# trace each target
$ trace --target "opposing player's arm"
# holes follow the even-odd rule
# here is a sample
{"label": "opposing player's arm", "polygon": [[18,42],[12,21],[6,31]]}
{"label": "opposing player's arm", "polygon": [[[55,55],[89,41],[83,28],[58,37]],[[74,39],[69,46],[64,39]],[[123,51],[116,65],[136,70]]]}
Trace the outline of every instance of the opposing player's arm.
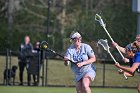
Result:
{"label": "opposing player's arm", "polygon": [[118,46],[119,50],[123,53],[125,54],[126,53],[126,49],[120,46]]}
{"label": "opposing player's arm", "polygon": [[128,77],[130,77],[134,76],[134,72],[133,74],[128,72],[124,72],[124,74]]}
{"label": "opposing player's arm", "polygon": [[125,54],[126,50],[126,49],[120,46],[115,42],[112,42],[112,44],[115,48],[117,46],[120,51]]}
{"label": "opposing player's arm", "polygon": [[133,75],[136,70],[140,64],[140,63],[135,63],[131,66],[133,67],[128,67],[122,66],[117,63],[116,65],[115,63],[115,66],[125,71],[125,72],[129,72],[128,73]]}

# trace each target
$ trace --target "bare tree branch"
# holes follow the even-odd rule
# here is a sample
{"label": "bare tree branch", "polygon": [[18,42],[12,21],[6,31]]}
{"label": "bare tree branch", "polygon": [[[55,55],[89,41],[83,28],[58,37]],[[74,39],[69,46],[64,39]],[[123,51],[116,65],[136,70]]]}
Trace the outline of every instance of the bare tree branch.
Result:
{"label": "bare tree branch", "polygon": [[42,19],[45,19],[46,21],[46,17],[35,12],[29,9],[26,5],[24,1],[24,0],[22,2],[24,6],[24,10],[33,15],[38,17]]}
{"label": "bare tree branch", "polygon": [[95,6],[94,11],[99,11],[103,9],[105,7],[110,3],[111,5],[112,3],[116,4],[128,6],[130,5],[130,2],[127,0],[122,0],[124,1],[118,0],[112,0],[114,1],[110,0],[99,0],[97,5]]}
{"label": "bare tree branch", "polygon": [[[96,11],[94,12],[102,10],[102,7],[103,9],[106,4],[106,0],[99,0],[98,4],[95,6],[94,11]],[[99,10],[99,9],[100,9],[101,10]]]}
{"label": "bare tree branch", "polygon": [[33,11],[28,9],[28,8],[25,7],[24,10],[33,15],[43,19],[46,19],[46,17],[37,13]]}
{"label": "bare tree branch", "polygon": [[7,0],[3,1],[0,1],[0,17],[4,17],[7,11],[8,5],[8,4]]}
{"label": "bare tree branch", "polygon": [[33,4],[29,4],[32,6],[38,8],[43,8],[41,9],[46,8],[48,8],[41,5],[37,5],[32,3]]}
{"label": "bare tree branch", "polygon": [[48,8],[48,7],[44,1],[43,0],[39,0],[42,4],[44,7]]}
{"label": "bare tree branch", "polygon": [[34,29],[36,29],[32,31],[42,32],[46,33],[44,29],[46,29],[46,27],[42,25],[36,24],[19,24],[21,25],[18,24],[14,26],[18,29],[21,29],[21,32],[23,28],[27,28]]}
{"label": "bare tree branch", "polygon": [[48,8],[48,6],[46,4],[43,0],[37,0],[42,4],[38,4],[30,3],[28,4],[34,7],[41,8]]}

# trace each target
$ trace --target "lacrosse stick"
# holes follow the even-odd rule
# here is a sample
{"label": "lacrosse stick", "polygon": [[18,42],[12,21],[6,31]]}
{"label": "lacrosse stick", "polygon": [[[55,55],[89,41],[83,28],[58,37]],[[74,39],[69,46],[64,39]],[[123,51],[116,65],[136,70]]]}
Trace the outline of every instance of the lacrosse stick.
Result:
{"label": "lacrosse stick", "polygon": [[[55,51],[49,48],[48,47],[48,43],[46,41],[42,41],[40,44],[40,49],[42,50],[46,50],[51,52],[59,56],[64,59],[64,56],[59,53],[58,53]],[[71,60],[67,60],[67,61],[72,63],[76,65],[77,65],[78,62],[74,62]]]}
{"label": "lacrosse stick", "polygon": [[[98,42],[98,44],[100,44],[104,49],[105,50],[108,52],[115,63],[116,65],[118,63],[115,59],[111,53],[109,49],[110,48],[108,44],[107,39],[103,40],[104,39],[100,39]],[[126,75],[124,74],[123,74],[126,80],[128,79]],[[122,71],[121,68],[120,71]]]}
{"label": "lacrosse stick", "polygon": [[[103,28],[111,40],[113,43],[114,41],[108,31],[107,31],[105,23],[104,24],[103,20],[100,15],[96,14],[95,17],[95,21],[99,22],[100,24]],[[117,45],[116,47],[122,58],[123,60],[124,58],[124,57],[122,53],[120,51]]]}

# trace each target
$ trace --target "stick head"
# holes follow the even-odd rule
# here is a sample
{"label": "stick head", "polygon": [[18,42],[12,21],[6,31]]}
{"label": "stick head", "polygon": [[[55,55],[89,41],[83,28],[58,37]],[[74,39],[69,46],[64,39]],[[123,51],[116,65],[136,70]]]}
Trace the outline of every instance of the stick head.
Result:
{"label": "stick head", "polygon": [[95,20],[98,21],[100,21],[101,17],[99,14],[96,14],[95,16]]}
{"label": "stick head", "polygon": [[99,43],[104,49],[105,50],[108,52],[109,52],[109,48],[110,48],[108,44],[107,39],[101,39],[98,41],[98,45]]}
{"label": "stick head", "polygon": [[48,43],[46,41],[42,41],[40,44],[40,48],[41,50],[45,50],[48,49]]}
{"label": "stick head", "polygon": [[95,21],[99,22],[101,26],[105,27],[106,26],[101,17],[99,14],[96,14],[95,17]]}

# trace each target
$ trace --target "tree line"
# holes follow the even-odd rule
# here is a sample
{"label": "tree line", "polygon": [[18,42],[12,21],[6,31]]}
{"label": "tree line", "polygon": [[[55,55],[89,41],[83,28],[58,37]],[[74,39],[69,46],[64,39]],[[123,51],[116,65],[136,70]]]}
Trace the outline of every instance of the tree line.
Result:
{"label": "tree line", "polygon": [[[101,15],[104,20],[106,24],[107,29],[116,42],[117,42],[121,45],[124,46],[130,42],[133,42],[136,34],[136,14],[133,13],[131,7],[131,0],[76,0],[23,0],[1,0],[0,3],[0,42],[1,46],[0,47],[0,51],[5,51],[7,47],[8,48],[17,51],[19,46],[22,41],[23,43],[24,37],[25,35],[29,35],[31,37],[31,41],[33,44],[37,41],[40,41],[45,40],[49,43],[49,47],[53,48],[57,51],[61,52],[66,49],[66,48],[70,42],[69,41],[69,36],[72,31],[76,31],[80,32],[83,37],[83,41],[88,43],[95,42],[102,38],[107,38],[108,40],[108,37],[105,32],[102,28],[94,19],[95,14],[97,13]],[[49,6],[50,12],[48,16],[48,13],[48,3],[50,3],[50,8]],[[47,29],[48,23],[49,21],[49,30]],[[48,18],[49,15],[49,20]]]}

